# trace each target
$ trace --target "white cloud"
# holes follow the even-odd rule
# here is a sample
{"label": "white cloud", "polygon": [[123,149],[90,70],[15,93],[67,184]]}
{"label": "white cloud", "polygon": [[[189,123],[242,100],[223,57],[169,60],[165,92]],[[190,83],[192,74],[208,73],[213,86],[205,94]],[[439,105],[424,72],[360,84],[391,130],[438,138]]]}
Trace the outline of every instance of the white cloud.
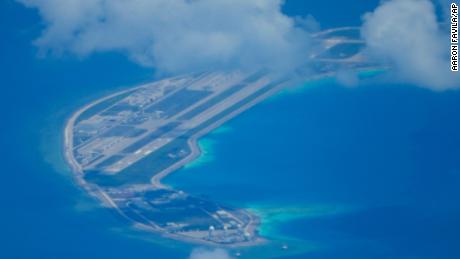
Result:
{"label": "white cloud", "polygon": [[267,66],[271,68],[293,68],[306,60],[308,47],[308,33],[296,26],[295,20],[281,13],[282,0],[130,0],[17,0],[29,7],[38,9],[46,25],[43,33],[36,43],[43,52],[64,53],[68,52],[83,56],[96,52],[109,51],[120,51],[126,53],[135,61],[141,64],[154,67],[163,72],[185,72],[198,69]]}
{"label": "white cloud", "polygon": [[[36,40],[36,44],[43,53],[72,53],[83,57],[96,52],[117,51],[125,53],[134,61],[146,66],[155,67],[157,71],[164,73],[179,73],[207,69],[244,68],[266,67],[274,69],[290,70],[307,61],[309,48],[309,31],[319,30],[319,25],[312,17],[302,18],[287,16],[280,11],[284,0],[90,0],[17,0],[27,6],[38,10],[44,21],[45,25],[42,35]],[[394,69],[394,78],[437,90],[460,87],[459,75],[455,76],[450,72],[449,37],[439,27],[433,4],[428,0],[386,0],[373,12],[365,15],[362,34],[367,44],[367,51],[378,60],[389,63]],[[354,86],[356,79],[348,73],[339,73],[339,81]],[[445,0],[437,0],[441,5],[445,6]]]}
{"label": "white cloud", "polygon": [[193,250],[189,258],[190,259],[232,259],[232,258],[225,250],[221,249],[210,250],[200,249],[197,249]]}
{"label": "white cloud", "polygon": [[364,24],[361,31],[369,52],[373,57],[393,65],[395,74],[393,76],[401,80],[436,90],[442,90],[460,87],[459,73],[455,74],[450,71],[450,51],[449,47],[450,37],[442,32],[439,27],[433,4],[427,0],[392,0],[383,2],[375,11],[364,16]]}

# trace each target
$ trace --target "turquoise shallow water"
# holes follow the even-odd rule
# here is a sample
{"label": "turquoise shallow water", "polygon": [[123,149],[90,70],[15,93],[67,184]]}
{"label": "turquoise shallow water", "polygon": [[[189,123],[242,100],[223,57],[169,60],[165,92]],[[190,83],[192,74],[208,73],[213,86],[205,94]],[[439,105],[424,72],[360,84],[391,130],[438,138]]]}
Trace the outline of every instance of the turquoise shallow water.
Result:
{"label": "turquoise shallow water", "polygon": [[[332,79],[314,87],[308,86],[278,95],[250,110],[216,130],[201,141],[206,154],[196,162],[170,177],[167,182],[198,195],[203,195],[222,202],[251,209],[263,217],[262,234],[275,241],[275,245],[243,251],[250,258],[258,258],[272,254],[288,258],[459,258],[459,191],[460,171],[458,162],[460,136],[458,115],[460,110],[459,92],[435,93],[407,86],[376,85],[353,89],[338,87]],[[1,95],[0,146],[1,177],[0,186],[0,258],[187,258],[194,247],[132,232],[116,215],[102,208],[75,185],[61,155],[61,135],[65,119],[78,107],[121,86],[129,86],[153,79],[152,70],[141,68],[120,55],[112,53],[96,55],[81,59],[65,55],[40,58],[31,43],[38,35],[41,27],[37,14],[10,1],[0,1],[0,27],[3,33],[0,42]],[[315,13],[325,27],[348,24],[359,24],[359,15],[373,5],[353,5],[345,15],[330,16],[330,2],[320,3],[290,0],[285,11],[294,14]],[[280,244],[288,244],[288,251],[281,251]],[[343,9],[346,1],[334,1]]]}
{"label": "turquoise shallow water", "polygon": [[119,54],[96,55],[86,59],[77,59],[66,56],[42,58],[38,57],[31,41],[38,36],[38,18],[34,12],[27,11],[12,1],[0,1],[0,26],[3,34],[0,40],[0,60],[1,82],[0,107],[2,116],[0,122],[0,174],[2,178],[0,182],[0,258],[187,258],[192,247],[153,238],[146,239],[142,236],[129,231],[129,227],[120,220],[117,215],[99,206],[98,202],[89,197],[73,183],[72,177],[61,155],[61,138],[65,120],[75,109],[93,99],[113,91],[121,86],[130,86],[153,79],[152,70],[140,68]]}
{"label": "turquoise shallow water", "polygon": [[459,200],[460,169],[458,164],[460,123],[458,119],[460,92],[436,93],[408,86],[384,85],[371,84],[354,89],[339,87],[331,78],[320,83],[310,84],[282,93],[235,118],[200,141],[200,147],[204,149],[203,155],[194,163],[167,178],[166,183],[189,192],[251,209],[263,217],[262,234],[273,240],[296,244],[302,240],[302,246],[311,248],[305,256],[309,258],[441,258],[455,258],[459,255],[457,251],[460,209]]}

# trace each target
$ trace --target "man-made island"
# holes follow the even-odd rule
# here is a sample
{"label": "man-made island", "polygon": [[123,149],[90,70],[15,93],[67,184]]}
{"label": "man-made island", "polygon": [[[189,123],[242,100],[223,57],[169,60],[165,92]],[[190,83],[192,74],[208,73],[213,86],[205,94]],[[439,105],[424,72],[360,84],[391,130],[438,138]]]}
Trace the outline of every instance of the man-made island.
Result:
{"label": "man-made island", "polygon": [[112,208],[138,228],[158,233],[166,237],[198,243],[237,246],[256,244],[264,240],[257,234],[258,217],[241,208],[235,208],[164,186],[160,180],[200,155],[196,140],[226,121],[282,89],[297,83],[333,75],[341,69],[358,72],[373,69],[374,65],[365,61],[362,54],[362,42],[358,39],[359,32],[354,28],[340,28],[319,33],[314,37],[321,47],[305,61],[309,64],[286,76],[279,76],[264,70],[245,72],[238,71],[226,72],[203,72],[165,79],[118,92],[90,103],[71,116],[65,128],[65,156],[79,184],[108,207]]}

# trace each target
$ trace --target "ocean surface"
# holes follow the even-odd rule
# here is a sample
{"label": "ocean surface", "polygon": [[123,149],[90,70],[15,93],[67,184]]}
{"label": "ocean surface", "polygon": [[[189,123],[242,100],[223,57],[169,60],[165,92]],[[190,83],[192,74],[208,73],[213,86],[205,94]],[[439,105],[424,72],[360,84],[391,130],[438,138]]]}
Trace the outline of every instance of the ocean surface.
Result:
{"label": "ocean surface", "polygon": [[[359,88],[340,87],[332,78],[291,88],[250,109],[199,141],[204,153],[199,159],[166,179],[167,183],[184,190],[232,205],[248,208],[262,217],[261,233],[273,242],[268,246],[241,251],[248,258],[262,258],[272,255],[282,258],[318,258],[325,259],[348,258],[388,258],[459,259],[460,227],[460,92],[433,92],[406,85],[383,84],[366,77]],[[131,86],[155,79],[152,70],[135,65],[121,55],[113,53],[77,58],[66,55],[40,57],[32,44],[42,27],[35,12],[25,9],[12,1],[0,1],[0,75],[1,81],[0,106],[2,116],[0,122],[0,205],[0,258],[187,258],[195,247],[136,233],[118,219],[117,215],[103,208],[75,185],[61,154],[62,132],[65,120],[74,110],[91,100],[126,86]],[[330,1],[322,3],[289,0],[285,12],[294,15],[314,14],[324,28],[345,25],[358,25],[362,13],[371,9],[379,1],[368,1],[364,4],[352,5],[355,1]],[[329,15],[333,4],[346,12]]]}
{"label": "ocean surface", "polygon": [[460,122],[458,118],[460,92],[436,93],[404,85],[380,85],[373,83],[352,89],[337,86],[334,80],[328,79],[318,83],[301,86],[284,92],[251,109],[201,140],[200,145],[204,151],[201,158],[166,179],[166,183],[189,192],[251,209],[263,217],[262,233],[273,240],[311,248],[308,254],[291,258],[458,258],[460,254],[458,250],[460,225],[460,166],[458,158],[460,154]]}

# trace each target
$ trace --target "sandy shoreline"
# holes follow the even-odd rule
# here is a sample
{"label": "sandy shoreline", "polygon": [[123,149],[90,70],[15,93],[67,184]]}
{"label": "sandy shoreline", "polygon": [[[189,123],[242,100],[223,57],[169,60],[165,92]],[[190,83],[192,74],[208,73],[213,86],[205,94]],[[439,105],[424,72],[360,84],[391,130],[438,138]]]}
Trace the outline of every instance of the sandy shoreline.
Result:
{"label": "sandy shoreline", "polygon": [[[123,90],[98,99],[84,106],[72,114],[65,124],[63,149],[66,161],[69,165],[79,186],[86,190],[89,194],[102,202],[104,206],[115,209],[125,218],[132,222],[136,228],[154,232],[166,237],[182,241],[190,242],[207,245],[219,246],[218,244],[170,234],[155,228],[135,222],[124,214],[104,191],[96,185],[86,182],[84,178],[84,173],[81,167],[75,159],[73,155],[73,128],[78,118],[87,110],[111,98],[118,96],[127,92],[135,90],[144,86],[144,85],[139,86]],[[181,168],[201,155],[201,151],[197,143],[198,139],[202,137],[231,119],[271,96],[286,88],[291,81],[288,81],[277,86],[244,105],[205,128],[191,136],[187,141],[188,145],[192,152],[186,157],[157,174],[153,176],[150,181],[154,189],[173,189],[161,183],[164,178]],[[246,230],[254,231],[260,223],[260,220],[252,215],[249,211],[243,210],[246,215],[251,218],[251,222],[246,226]],[[335,73],[331,72],[304,79],[303,82],[312,82],[327,78],[335,77]],[[259,237],[253,242],[249,242],[243,246],[257,245],[266,241]],[[357,72],[363,72],[376,71],[376,68],[363,69]],[[230,245],[230,247],[239,247],[242,245]]]}
{"label": "sandy shoreline", "polygon": [[[252,241],[242,244],[232,245],[223,245],[187,237],[166,233],[159,228],[141,224],[131,219],[124,214],[110,197],[100,188],[96,185],[88,183],[84,178],[84,173],[81,167],[75,159],[72,152],[73,144],[73,128],[77,120],[84,112],[105,101],[112,98],[137,89],[143,86],[137,86],[137,87],[126,89],[98,99],[84,106],[72,114],[65,124],[64,135],[64,142],[63,146],[65,159],[74,174],[77,184],[85,190],[92,196],[101,201],[104,207],[115,209],[118,213],[129,221],[132,222],[135,228],[158,234],[165,237],[180,241],[202,245],[220,246],[231,247],[232,248],[258,245],[266,242],[264,238],[258,237]],[[193,135],[187,142],[192,151],[191,154],[180,161],[152,177],[151,181],[153,189],[172,189],[162,184],[161,180],[187,163],[193,160],[202,153],[197,144],[198,139],[248,108],[258,103],[260,97],[226,116],[199,132]],[[245,230],[254,230],[260,222],[258,218],[246,211],[242,210],[251,220]]]}

